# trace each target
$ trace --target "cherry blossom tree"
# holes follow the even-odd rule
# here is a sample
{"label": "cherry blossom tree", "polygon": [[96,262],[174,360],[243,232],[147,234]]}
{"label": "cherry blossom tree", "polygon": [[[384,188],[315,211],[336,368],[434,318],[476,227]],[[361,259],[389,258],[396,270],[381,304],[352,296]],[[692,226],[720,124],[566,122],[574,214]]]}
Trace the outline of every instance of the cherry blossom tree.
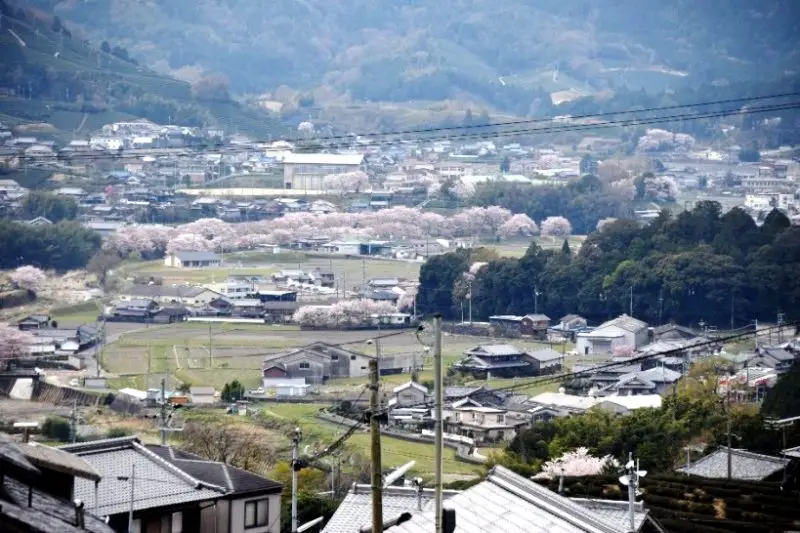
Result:
{"label": "cherry blossom tree", "polygon": [[212,246],[212,242],[201,235],[194,233],[181,233],[170,240],[166,248],[167,253],[172,253],[180,251],[209,251]]}
{"label": "cherry blossom tree", "polygon": [[46,280],[46,274],[40,268],[28,265],[19,267],[10,274],[10,279],[18,288],[27,290],[36,291]]}
{"label": "cherry blossom tree", "polygon": [[303,121],[298,125],[297,130],[301,133],[305,135],[309,135],[313,133],[315,128],[312,122],[308,121]]}
{"label": "cherry blossom tree", "polygon": [[614,355],[618,357],[632,357],[635,351],[633,346],[629,345],[624,345],[622,346],[618,346],[613,349]]}
{"label": "cherry blossom tree", "polygon": [[570,223],[566,218],[559,216],[553,216],[545,219],[541,224],[541,234],[544,236],[561,237],[565,237],[570,235],[572,231],[572,227]]}
{"label": "cherry blossom tree", "polygon": [[301,326],[310,326],[326,328],[333,328],[339,326],[365,325],[370,323],[373,315],[383,315],[396,312],[395,306],[387,302],[378,302],[366,299],[355,299],[353,300],[344,300],[328,306],[305,306],[298,309],[293,316],[293,320]]}
{"label": "cherry blossom tree", "polygon": [[458,180],[452,188],[452,192],[460,199],[465,199],[469,198],[474,195],[475,191],[475,186],[471,183],[465,182]]}
{"label": "cherry blossom tree", "polygon": [[327,175],[323,179],[323,186],[325,189],[336,190],[343,192],[359,192],[362,188],[367,186],[369,182],[368,176],[362,171],[354,171],[345,173]]}
{"label": "cherry blossom tree", "polygon": [[556,479],[561,476],[572,477],[592,476],[601,474],[606,468],[619,466],[618,462],[609,455],[599,458],[590,455],[588,448],[582,447],[566,453],[557,459],[546,462],[542,467],[541,472],[535,475],[534,478],[541,479]]}
{"label": "cherry blossom tree", "polygon": [[510,210],[497,206],[488,206],[484,208],[483,207],[480,215],[487,233],[493,238],[497,237],[500,227],[507,221],[512,218],[512,214]]}
{"label": "cherry blossom tree", "polygon": [[10,362],[15,359],[26,357],[30,356],[30,347],[34,341],[34,336],[26,331],[22,331],[17,328],[11,327],[3,324],[0,328],[0,364],[7,369]]}
{"label": "cherry blossom tree", "polygon": [[531,218],[524,214],[515,214],[500,226],[498,232],[501,237],[506,238],[511,238],[519,236],[524,236],[528,237],[538,233],[539,229],[537,225]]}

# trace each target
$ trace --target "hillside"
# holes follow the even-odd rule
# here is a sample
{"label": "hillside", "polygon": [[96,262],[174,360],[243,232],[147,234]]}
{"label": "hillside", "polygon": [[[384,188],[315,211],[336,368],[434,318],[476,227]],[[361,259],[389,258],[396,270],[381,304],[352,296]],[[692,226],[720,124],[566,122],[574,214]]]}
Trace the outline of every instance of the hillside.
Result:
{"label": "hillside", "polygon": [[227,94],[214,94],[205,99],[188,83],[155,72],[138,64],[123,47],[96,47],[89,41],[74,35],[67,25],[38,10],[17,10],[3,2],[3,15],[0,26],[0,121],[11,123],[42,122],[51,124],[58,133],[85,134],[109,122],[142,117],[158,122],[192,126],[224,127],[228,130],[264,136],[280,132],[279,124],[269,114],[242,106],[230,100]]}
{"label": "hillside", "polygon": [[657,90],[685,85],[769,77],[800,64],[798,32],[800,6],[796,2],[732,0],[691,1],[617,0],[612,7],[604,0],[505,0],[499,3],[476,0],[277,0],[269,2],[250,0],[26,0],[82,26],[94,40],[108,39],[122,44],[149,65],[165,69],[225,73],[237,92],[264,93],[285,84],[301,92],[324,88],[319,95],[346,95],[359,101],[388,101],[468,99],[520,114],[534,113],[544,100],[559,101],[621,88]]}

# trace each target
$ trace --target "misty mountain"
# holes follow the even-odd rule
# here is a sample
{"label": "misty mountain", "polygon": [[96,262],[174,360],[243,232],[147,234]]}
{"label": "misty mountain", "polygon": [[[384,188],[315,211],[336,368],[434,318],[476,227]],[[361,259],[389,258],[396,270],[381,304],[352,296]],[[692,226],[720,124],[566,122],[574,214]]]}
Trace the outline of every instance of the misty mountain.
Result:
{"label": "misty mountain", "polygon": [[27,0],[82,27],[94,41],[109,40],[126,47],[140,61],[163,70],[221,72],[228,76],[233,91],[263,93],[284,85],[304,91],[325,87],[334,94],[348,94],[357,100],[436,100],[448,98],[475,99],[518,112],[527,112],[531,102],[547,93],[563,100],[620,88],[656,90],[682,86],[771,77],[800,65],[800,6],[797,2],[733,0],[505,0],[498,2],[475,0],[171,0]]}

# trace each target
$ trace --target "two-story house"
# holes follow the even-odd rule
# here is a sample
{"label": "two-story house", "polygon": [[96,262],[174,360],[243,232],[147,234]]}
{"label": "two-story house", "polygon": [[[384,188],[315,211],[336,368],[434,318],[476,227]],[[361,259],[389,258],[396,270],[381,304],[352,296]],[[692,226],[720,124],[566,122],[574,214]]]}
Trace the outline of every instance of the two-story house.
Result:
{"label": "two-story house", "polygon": [[137,533],[183,533],[198,532],[237,533],[278,533],[280,529],[280,495],[282,487],[279,483],[224,463],[205,460],[196,455],[167,446],[143,444],[137,437],[123,437],[62,446],[61,449],[81,457],[101,474],[99,482],[77,478],[74,487],[74,496],[83,502],[87,510],[99,516],[107,516],[109,524],[114,531],[121,533],[128,531],[128,514],[133,508],[133,531]]}
{"label": "two-story house", "polygon": [[509,344],[482,344],[464,352],[465,358],[450,367],[454,370],[471,374],[477,378],[485,378],[490,375],[496,377],[509,377],[533,375],[534,369],[526,353]]}
{"label": "two-story house", "polygon": [[305,378],[307,384],[324,384],[328,379],[362,377],[368,375],[368,364],[371,356],[351,351],[322,342],[316,342],[305,346],[267,356],[262,362],[262,378]]}
{"label": "two-story house", "polygon": [[394,400],[392,405],[399,407],[417,406],[425,403],[428,399],[430,393],[426,387],[413,381],[408,382],[396,387],[392,391],[392,397],[390,401]]}
{"label": "two-story house", "polygon": [[604,323],[591,331],[577,333],[576,350],[580,355],[595,355],[612,354],[616,350],[625,348],[636,350],[648,342],[648,332],[647,323],[624,314],[619,317]]}
{"label": "two-story house", "polygon": [[445,421],[445,432],[462,435],[472,438],[477,443],[505,441],[510,441],[515,437],[520,429],[527,426],[530,421],[530,417],[523,413],[510,412],[503,409],[470,405],[463,405],[448,411],[450,415]]}

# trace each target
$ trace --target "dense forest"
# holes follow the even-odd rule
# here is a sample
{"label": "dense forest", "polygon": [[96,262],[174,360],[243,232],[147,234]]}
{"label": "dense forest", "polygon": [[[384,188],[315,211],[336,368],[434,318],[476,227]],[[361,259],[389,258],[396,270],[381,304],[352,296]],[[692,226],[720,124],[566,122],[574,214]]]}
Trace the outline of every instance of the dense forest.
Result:
{"label": "dense forest", "polygon": [[99,250],[101,243],[101,236],[93,231],[85,228],[76,222],[62,222],[50,225],[33,226],[18,222],[0,220],[0,269],[14,268],[23,265],[33,265],[43,269],[52,269],[63,271],[85,267],[93,255]]}
{"label": "dense forest", "polygon": [[[789,220],[777,210],[770,213],[760,228],[744,210],[736,208],[723,215],[717,202],[702,202],[696,208],[673,217],[666,211],[646,227],[625,218],[608,224],[589,235],[578,253],[573,254],[566,243],[560,250],[544,250],[533,243],[521,259],[502,258],[491,261],[470,281],[473,311],[482,320],[496,314],[526,314],[534,311],[534,292],[538,290],[538,310],[556,318],[571,313],[579,313],[596,323],[629,311],[632,298],[633,316],[655,324],[673,321],[686,325],[704,323],[721,327],[740,327],[755,319],[774,320],[779,311],[789,320],[800,318],[800,238],[800,228],[791,226]],[[429,259],[422,267],[418,308],[423,312],[442,312],[453,318],[467,293],[464,289],[466,272],[475,260],[473,251],[462,250]]]}
{"label": "dense forest", "polygon": [[623,0],[610,9],[601,0],[582,0],[575,2],[510,0],[496,4],[469,0],[408,0],[380,3],[367,0],[327,0],[260,2],[253,0],[159,0],[148,2],[129,2],[122,0],[31,0],[27,2],[80,24],[96,40],[116,41],[149,64],[226,74],[236,91],[261,93],[285,84],[304,91],[322,86],[361,100],[438,100],[467,94],[500,108],[526,113],[557,91],[570,89],[592,93],[623,88],[656,90],[738,79],[763,80],[798,64],[797,31],[798,7],[794,2],[730,0],[664,2]]}

